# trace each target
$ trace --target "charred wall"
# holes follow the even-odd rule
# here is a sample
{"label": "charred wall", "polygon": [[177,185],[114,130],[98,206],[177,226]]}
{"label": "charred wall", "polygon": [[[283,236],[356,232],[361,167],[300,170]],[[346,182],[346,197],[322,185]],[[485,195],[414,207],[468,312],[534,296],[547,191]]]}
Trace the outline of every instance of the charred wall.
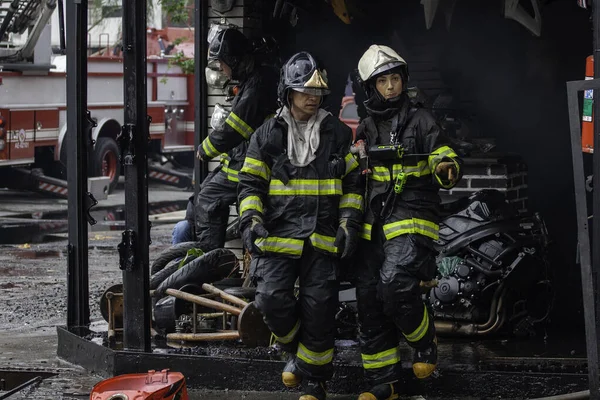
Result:
{"label": "charred wall", "polygon": [[529,210],[540,212],[545,218],[554,241],[553,270],[560,280],[554,321],[557,327],[582,326],[580,273],[576,262],[576,230],[572,171],[565,83],[570,80],[583,79],[586,56],[592,53],[592,32],[588,12],[578,7],[574,0],[558,0],[546,2],[543,12],[542,38],[535,37],[517,22],[503,18],[501,14],[502,1],[461,0],[457,2],[449,30],[445,27],[443,14],[438,14],[431,29],[426,31],[422,7],[417,0],[392,5],[377,1],[363,2],[363,14],[356,17],[352,25],[344,25],[326,6],[317,14],[300,12],[297,27],[287,31],[281,48],[284,58],[300,50],[308,50],[321,59],[328,69],[333,94],[326,100],[326,106],[335,114],[339,112],[339,106],[350,70],[354,69],[361,54],[372,43],[387,44],[397,49],[408,61],[413,82],[432,94],[449,89],[464,110],[474,115],[476,128],[471,135],[493,138],[497,145],[495,151],[520,154],[527,164],[529,179]]}

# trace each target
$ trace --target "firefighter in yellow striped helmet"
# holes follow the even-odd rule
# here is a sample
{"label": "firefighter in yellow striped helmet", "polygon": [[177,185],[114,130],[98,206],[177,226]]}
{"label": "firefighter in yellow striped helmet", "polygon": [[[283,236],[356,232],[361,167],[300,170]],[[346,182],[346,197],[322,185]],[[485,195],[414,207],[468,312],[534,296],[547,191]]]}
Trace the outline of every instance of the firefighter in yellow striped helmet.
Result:
{"label": "firefighter in yellow striped helmet", "polygon": [[[281,376],[286,387],[304,386],[300,400],[324,400],[326,396],[325,382],[332,377],[333,369],[335,316],[338,305],[337,275],[340,257],[348,259],[355,249],[362,220],[364,199],[357,159],[349,152],[353,133],[339,119],[320,107],[323,97],[329,93],[326,74],[310,53],[301,52],[292,56],[282,68],[278,93],[281,106],[276,117],[263,124],[251,139],[239,180],[240,228],[245,245],[253,255],[250,272],[256,284],[255,304],[262,313],[280,348],[291,356]],[[298,277],[300,286],[299,298],[294,297],[294,285]]]}
{"label": "firefighter in yellow striped helmet", "polygon": [[433,320],[423,302],[419,282],[433,279],[436,272],[435,252],[432,245],[438,237],[438,209],[440,202],[439,189],[451,189],[461,177],[461,161],[429,111],[413,106],[406,92],[409,77],[407,63],[397,52],[387,46],[373,45],[363,55],[358,64],[358,71],[367,99],[364,104],[368,115],[357,128],[357,142],[366,147],[369,163],[367,185],[366,213],[359,246],[359,261],[356,269],[361,351],[365,375],[372,388],[360,395],[359,400],[396,399],[398,391],[399,344],[402,338],[414,349],[413,371],[417,378],[425,378],[431,375],[437,364],[437,342]]}

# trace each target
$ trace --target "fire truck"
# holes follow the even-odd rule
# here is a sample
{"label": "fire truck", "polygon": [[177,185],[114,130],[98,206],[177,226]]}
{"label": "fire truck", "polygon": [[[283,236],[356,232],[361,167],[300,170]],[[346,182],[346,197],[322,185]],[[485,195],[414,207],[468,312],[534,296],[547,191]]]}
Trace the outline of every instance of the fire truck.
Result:
{"label": "fire truck", "polygon": [[[0,186],[38,190],[65,198],[67,193],[66,174],[67,147],[65,143],[66,125],[66,56],[52,53],[50,40],[51,28],[49,22],[53,12],[62,9],[62,0],[0,0],[0,169]],[[191,186],[190,159],[193,163],[194,133],[193,75],[184,74],[179,67],[170,64],[165,58],[150,54],[148,58],[148,106],[150,142],[149,178],[183,188]],[[115,188],[121,172],[120,151],[117,140],[123,124],[123,65],[121,52],[116,47],[103,53],[90,55],[88,59],[88,107],[94,126],[91,134],[94,145],[90,156],[89,177],[103,177],[104,191],[109,192]],[[148,47],[157,47],[153,40]],[[173,165],[185,167],[177,170]]]}

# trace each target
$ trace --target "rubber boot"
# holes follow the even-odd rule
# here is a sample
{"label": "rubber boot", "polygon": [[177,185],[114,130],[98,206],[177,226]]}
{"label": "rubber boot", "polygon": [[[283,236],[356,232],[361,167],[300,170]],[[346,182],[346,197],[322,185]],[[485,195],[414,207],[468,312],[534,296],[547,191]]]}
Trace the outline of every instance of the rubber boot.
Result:
{"label": "rubber boot", "polygon": [[415,375],[418,379],[424,379],[429,377],[434,371],[436,367],[437,361],[437,337],[436,336],[428,347],[421,349],[416,349],[414,353],[413,360],[413,371]]}
{"label": "rubber boot", "polygon": [[297,370],[296,365],[296,359],[294,354],[290,354],[287,362],[283,370],[282,375],[282,381],[284,385],[288,388],[295,388],[299,386],[302,381],[302,377]]}
{"label": "rubber boot", "polygon": [[303,388],[303,393],[299,399],[300,400],[326,400],[326,387],[325,383],[313,380],[307,380],[307,381]]}
{"label": "rubber boot", "polygon": [[389,383],[377,385],[371,388],[369,391],[361,393],[358,398],[358,400],[393,400],[399,398],[397,387],[397,382]]}

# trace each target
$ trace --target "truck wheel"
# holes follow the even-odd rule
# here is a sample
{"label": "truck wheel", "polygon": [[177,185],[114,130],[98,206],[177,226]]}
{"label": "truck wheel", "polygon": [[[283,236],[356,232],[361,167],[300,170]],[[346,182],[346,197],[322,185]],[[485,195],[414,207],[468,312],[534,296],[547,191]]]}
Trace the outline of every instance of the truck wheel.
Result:
{"label": "truck wheel", "polygon": [[121,171],[120,157],[118,145],[112,138],[106,137],[101,137],[97,139],[92,156],[91,172],[89,176],[105,176],[110,178],[109,193],[113,192],[118,182]]}

